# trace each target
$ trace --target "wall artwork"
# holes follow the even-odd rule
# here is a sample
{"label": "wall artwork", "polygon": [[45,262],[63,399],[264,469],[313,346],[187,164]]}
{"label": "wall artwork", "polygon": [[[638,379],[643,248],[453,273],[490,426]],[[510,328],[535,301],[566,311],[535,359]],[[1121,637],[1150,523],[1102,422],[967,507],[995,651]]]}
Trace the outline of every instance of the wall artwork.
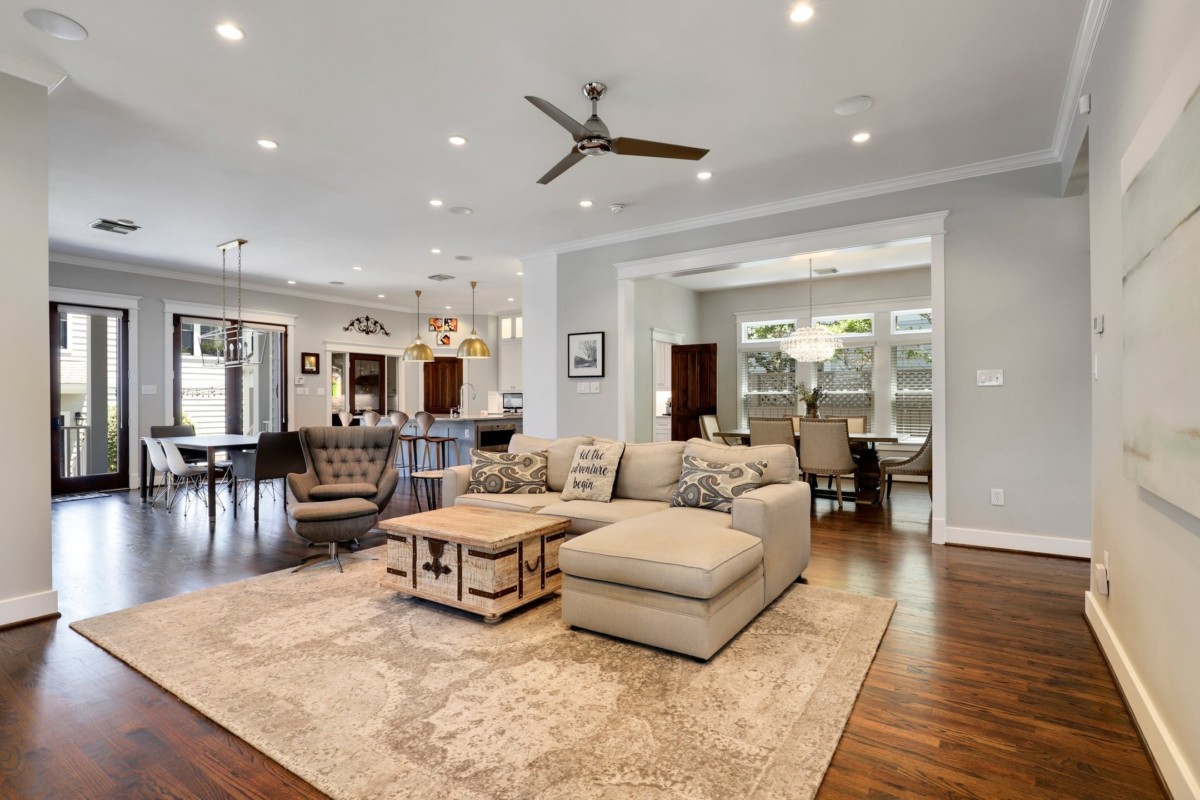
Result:
{"label": "wall artwork", "polygon": [[301,374],[319,374],[320,371],[319,362],[320,357],[318,353],[303,352],[301,355]]}
{"label": "wall artwork", "polygon": [[430,317],[428,320],[428,329],[431,332],[446,333],[454,333],[458,331],[458,319],[451,317]]}
{"label": "wall artwork", "polygon": [[568,352],[568,377],[572,378],[583,377],[604,377],[604,332],[589,332],[568,334],[567,348]]}
{"label": "wall artwork", "polygon": [[1166,83],[1122,160],[1122,199],[1124,339],[1124,470],[1130,480],[1195,516],[1200,516],[1200,370],[1195,369],[1195,355],[1200,349],[1200,200],[1200,40],[1198,36]]}

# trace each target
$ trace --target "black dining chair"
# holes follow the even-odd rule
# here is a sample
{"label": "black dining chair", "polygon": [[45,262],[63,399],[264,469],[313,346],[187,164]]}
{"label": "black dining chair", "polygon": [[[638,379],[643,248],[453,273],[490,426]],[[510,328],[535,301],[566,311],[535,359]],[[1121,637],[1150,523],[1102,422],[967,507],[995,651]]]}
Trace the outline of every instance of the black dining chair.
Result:
{"label": "black dining chair", "polygon": [[[307,468],[298,432],[264,432],[259,435],[256,449],[232,452],[233,498],[234,515],[236,519],[239,501],[238,482],[242,480],[253,481],[253,504],[254,522],[257,527],[259,516],[260,485],[262,481],[272,481],[285,478],[290,473],[304,473]],[[283,488],[284,508],[287,508],[287,489],[286,484]]]}

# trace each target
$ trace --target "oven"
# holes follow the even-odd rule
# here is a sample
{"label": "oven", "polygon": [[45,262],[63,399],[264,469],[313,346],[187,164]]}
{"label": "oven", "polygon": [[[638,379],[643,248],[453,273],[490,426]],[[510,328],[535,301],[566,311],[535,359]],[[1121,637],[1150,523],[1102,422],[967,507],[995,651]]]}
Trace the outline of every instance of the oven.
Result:
{"label": "oven", "polygon": [[516,422],[476,422],[475,448],[484,451],[507,452],[510,441],[517,430]]}

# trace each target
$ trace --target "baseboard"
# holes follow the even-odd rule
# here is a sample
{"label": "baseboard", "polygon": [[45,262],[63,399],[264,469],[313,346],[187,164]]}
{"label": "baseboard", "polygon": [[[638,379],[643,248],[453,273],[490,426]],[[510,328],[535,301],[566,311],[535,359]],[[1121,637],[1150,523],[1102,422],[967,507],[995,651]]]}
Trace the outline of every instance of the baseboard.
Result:
{"label": "baseboard", "polygon": [[16,624],[35,619],[57,615],[58,611],[57,592],[52,589],[44,592],[0,600],[0,627]]}
{"label": "baseboard", "polygon": [[1200,800],[1200,777],[1191,771],[1178,744],[1170,734],[1135,668],[1112,628],[1102,607],[1096,600],[1092,592],[1088,590],[1085,594],[1085,616],[1104,655],[1160,776],[1174,800]]}
{"label": "baseboard", "polygon": [[988,548],[1090,559],[1091,553],[1091,545],[1089,540],[1071,539],[1033,534],[1028,534],[955,527],[946,527],[946,543]]}

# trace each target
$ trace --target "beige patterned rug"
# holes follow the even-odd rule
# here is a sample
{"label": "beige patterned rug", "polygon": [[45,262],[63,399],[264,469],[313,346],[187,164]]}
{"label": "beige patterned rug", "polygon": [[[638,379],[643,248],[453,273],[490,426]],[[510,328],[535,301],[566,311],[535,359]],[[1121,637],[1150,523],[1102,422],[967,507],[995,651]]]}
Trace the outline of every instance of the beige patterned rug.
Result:
{"label": "beige patterned rug", "polygon": [[594,798],[644,799],[811,798],[817,790],[893,610],[895,602],[796,584],[708,663],[564,627],[556,598],[528,607],[493,626],[454,610],[399,596],[380,585],[384,567],[377,548],[348,557],[344,575],[327,566],[295,574],[275,573],[76,622],[70,626],[334,798],[463,798],[467,800]]}

